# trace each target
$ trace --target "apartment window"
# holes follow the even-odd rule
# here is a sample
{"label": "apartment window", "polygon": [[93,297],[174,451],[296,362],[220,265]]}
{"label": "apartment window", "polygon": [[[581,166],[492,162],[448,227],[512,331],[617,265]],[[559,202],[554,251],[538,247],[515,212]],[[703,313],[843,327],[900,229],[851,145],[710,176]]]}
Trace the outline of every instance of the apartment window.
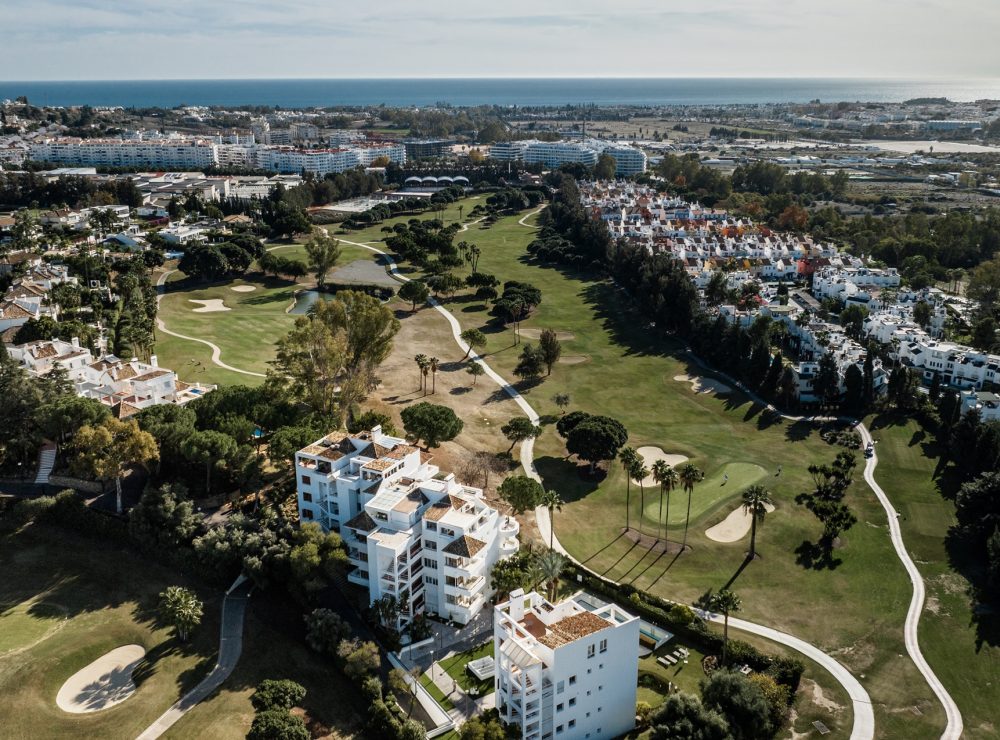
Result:
{"label": "apartment window", "polygon": [[575,685],[577,681],[577,677],[576,675],[572,675],[569,679],[569,685],[571,686]]}
{"label": "apartment window", "polygon": [[571,708],[575,706],[576,704],[576,698],[575,697],[571,698],[570,697],[568,704]]}
{"label": "apartment window", "polygon": [[311,485],[311,477],[307,475],[303,475],[301,479],[303,485]]}
{"label": "apartment window", "polygon": [[561,713],[564,709],[564,703],[558,703],[556,707],[556,711]]}
{"label": "apartment window", "polygon": [[438,567],[437,561],[431,558],[425,558],[423,559],[425,567],[432,569],[437,569]]}
{"label": "apartment window", "polygon": [[603,653],[607,651],[607,639],[602,639],[600,642],[600,652]]}
{"label": "apartment window", "polygon": [[595,657],[596,651],[596,646],[592,644],[587,647],[587,658],[589,659]]}
{"label": "apartment window", "polygon": [[303,500],[306,502],[312,502],[313,500],[312,494],[308,492],[303,492]]}
{"label": "apartment window", "polygon": [[457,579],[451,576],[446,576],[446,585],[451,586],[457,586],[458,582]]}
{"label": "apartment window", "polygon": [[446,557],[445,564],[450,567],[455,567],[457,568],[462,567],[461,560],[458,558],[450,557]]}
{"label": "apartment window", "polygon": [[556,734],[562,734],[564,731],[564,725],[558,725],[556,729]]}
{"label": "apartment window", "polygon": [[424,548],[431,551],[437,551],[436,543],[432,541],[428,540],[424,540],[423,544]]}
{"label": "apartment window", "polygon": [[435,531],[437,530],[437,526],[435,522],[425,522],[425,528],[429,531]]}
{"label": "apartment window", "polygon": [[558,681],[557,684],[556,693],[559,694],[563,693],[565,688],[565,682],[563,681]]}
{"label": "apartment window", "polygon": [[574,719],[570,720],[567,724],[568,729],[572,729],[575,728],[576,724],[576,720]]}
{"label": "apartment window", "polygon": [[432,585],[438,585],[438,578],[429,576],[424,576],[424,583]]}
{"label": "apartment window", "polygon": [[387,514],[383,512],[376,512],[375,515],[375,519],[379,521],[388,521],[388,514]]}
{"label": "apartment window", "polygon": [[306,520],[313,520],[313,512],[309,509],[302,509],[302,518]]}

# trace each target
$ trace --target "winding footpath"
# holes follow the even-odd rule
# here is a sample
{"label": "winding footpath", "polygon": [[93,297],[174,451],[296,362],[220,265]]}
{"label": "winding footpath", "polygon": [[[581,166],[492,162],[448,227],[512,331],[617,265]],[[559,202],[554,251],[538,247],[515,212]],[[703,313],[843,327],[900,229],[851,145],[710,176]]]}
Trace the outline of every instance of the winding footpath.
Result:
{"label": "winding footpath", "polygon": [[159,330],[170,336],[203,344],[209,347],[212,351],[211,359],[214,364],[224,369],[245,375],[264,378],[265,374],[234,367],[221,361],[221,349],[212,342],[202,339],[181,334],[168,329],[160,316],[159,307],[167,277],[177,270],[168,270],[161,274],[157,282],[157,293],[156,297],[157,309],[156,325]]}
{"label": "winding footpath", "polygon": [[227,593],[223,602],[220,635],[220,646],[217,661],[211,672],[197,685],[164,713],[138,736],[137,740],[156,740],[195,706],[214,692],[227,679],[234,669],[241,655],[243,628],[246,607],[253,584],[241,575]]}
{"label": "winding footpath", "polygon": [[[905,548],[899,523],[899,516],[889,499],[875,479],[875,470],[878,463],[877,451],[865,461],[864,478],[887,513],[891,540],[899,560],[903,563],[912,584],[913,592],[904,627],[904,639],[907,652],[935,694],[945,710],[947,721],[946,727],[941,736],[942,740],[959,740],[963,731],[963,721],[959,708],[927,662],[919,648],[918,627],[925,599],[925,586],[922,576]],[[874,443],[870,432],[862,422],[856,425],[865,446]]]}
{"label": "winding footpath", "polygon": [[[850,740],[872,740],[875,732],[874,713],[868,693],[856,678],[840,663],[813,645],[793,636],[768,627],[744,620],[730,618],[730,626],[774,641],[801,653],[822,666],[842,685],[852,701],[853,725]],[[428,303],[448,321],[455,341],[463,352],[468,352],[470,360],[476,362],[484,369],[486,376],[495,382],[517,405],[534,424],[540,423],[539,415],[516,389],[506,380],[489,366],[482,357],[461,338],[462,327],[458,320],[436,300],[431,298]],[[535,511],[537,525],[543,536],[549,532],[554,548],[582,568],[589,570],[572,556],[561,544],[551,531],[552,525],[546,508],[538,507]],[[542,482],[534,463],[534,439],[529,439],[521,443],[520,452],[521,464],[529,477]],[[384,257],[389,274],[402,282],[407,282],[411,279],[399,273],[397,265],[386,252],[366,244],[340,239],[345,243],[367,249]],[[703,612],[704,618],[716,622],[722,622],[722,615]]]}

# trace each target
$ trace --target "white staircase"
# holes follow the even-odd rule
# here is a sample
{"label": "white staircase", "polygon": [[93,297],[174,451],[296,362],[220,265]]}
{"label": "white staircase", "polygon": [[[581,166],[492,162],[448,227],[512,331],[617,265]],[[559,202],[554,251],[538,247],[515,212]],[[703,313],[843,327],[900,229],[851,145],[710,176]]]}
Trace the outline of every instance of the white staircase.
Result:
{"label": "white staircase", "polygon": [[56,460],[57,448],[54,444],[45,444],[39,453],[38,468],[35,483],[36,485],[49,483],[48,482]]}

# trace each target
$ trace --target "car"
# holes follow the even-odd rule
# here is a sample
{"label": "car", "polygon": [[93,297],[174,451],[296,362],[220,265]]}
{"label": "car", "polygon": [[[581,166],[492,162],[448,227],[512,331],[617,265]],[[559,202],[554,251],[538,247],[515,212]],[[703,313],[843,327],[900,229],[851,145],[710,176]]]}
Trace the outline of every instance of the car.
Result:
{"label": "car", "polygon": [[865,458],[869,458],[873,457],[874,453],[874,447],[872,443],[869,443],[865,449]]}

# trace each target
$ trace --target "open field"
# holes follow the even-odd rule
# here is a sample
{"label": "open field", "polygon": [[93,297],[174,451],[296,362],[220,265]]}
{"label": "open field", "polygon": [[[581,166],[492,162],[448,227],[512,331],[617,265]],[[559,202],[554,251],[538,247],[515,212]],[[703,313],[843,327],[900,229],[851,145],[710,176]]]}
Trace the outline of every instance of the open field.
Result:
{"label": "open field", "polygon": [[[185,584],[185,579],[155,565],[134,559],[129,552],[52,528],[32,524],[20,533],[3,535],[0,544],[0,636],[0,724],[4,738],[121,738],[131,740],[206,674],[215,661],[221,596],[198,589],[205,604],[205,617],[188,644],[178,644],[171,631],[158,625],[155,615],[157,594],[169,585]],[[147,653],[133,675],[138,688],[135,695],[115,707],[88,714],[69,714],[56,707],[56,695],[66,679],[105,653],[127,644],[141,645]]]}
{"label": "open field", "polygon": [[975,613],[970,603],[967,580],[951,567],[946,535],[955,520],[953,503],[942,496],[930,482],[938,462],[938,452],[932,436],[915,421],[879,416],[870,423],[879,458],[876,478],[901,515],[900,523],[906,544],[926,583],[927,599],[920,625],[920,642],[923,653],[962,711],[966,738],[995,737],[1000,723],[1000,636],[997,632],[995,615]]}
{"label": "open field", "polygon": [[[575,338],[563,342],[564,353],[591,357],[589,364],[558,365],[548,379],[523,391],[542,416],[559,414],[551,395],[568,391],[574,408],[613,415],[627,426],[633,446],[652,445],[687,457],[706,472],[709,485],[733,462],[762,468],[779,510],[762,525],[757,540],[763,558],[742,568],[745,543],[715,544],[702,532],[734,509],[739,487],[718,499],[704,482],[695,488],[688,542],[693,549],[679,558],[649,551],[624,538],[625,474],[614,464],[602,482],[580,476],[576,463],[567,461],[562,443],[550,426],[536,444],[536,463],[547,485],[560,491],[567,503],[554,519],[562,543],[593,570],[665,597],[690,603],[707,591],[729,585],[744,597],[744,616],[805,638],[836,656],[863,679],[874,699],[880,736],[932,737],[943,724],[943,712],[905,654],[901,629],[911,590],[887,536],[884,514],[862,482],[854,484],[847,498],[860,519],[834,556],[843,562],[834,570],[812,568],[802,542],[816,540],[821,529],[813,516],[794,503],[794,496],[811,485],[806,466],[831,459],[838,450],[822,441],[812,424],[781,422],[738,393],[725,397],[697,393],[672,379],[677,375],[700,373],[672,341],[656,337],[610,282],[569,275],[530,263],[523,252],[531,232],[516,223],[518,218],[504,218],[488,230],[471,229],[466,238],[482,248],[480,269],[505,279],[528,281],[543,290],[542,304],[525,326],[571,332]],[[493,320],[481,303],[460,294],[448,306],[464,326],[481,328],[488,336],[487,354],[490,364],[510,378],[519,353],[512,332]],[[631,499],[633,522],[640,512],[640,498],[634,489]],[[773,477],[778,464],[784,466],[781,477]]]}

